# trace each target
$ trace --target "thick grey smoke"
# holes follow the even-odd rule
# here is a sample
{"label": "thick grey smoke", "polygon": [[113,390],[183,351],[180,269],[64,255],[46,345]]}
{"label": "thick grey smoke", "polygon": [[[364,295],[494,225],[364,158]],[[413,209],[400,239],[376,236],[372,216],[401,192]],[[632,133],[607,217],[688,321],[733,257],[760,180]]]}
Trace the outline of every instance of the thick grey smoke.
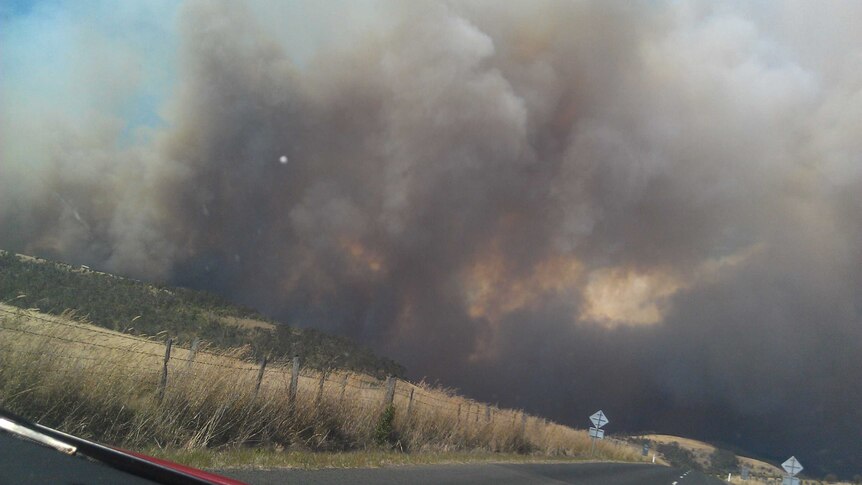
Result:
{"label": "thick grey smoke", "polygon": [[[321,328],[356,338],[405,364],[414,376],[429,376],[472,395],[583,426],[589,413],[600,407],[611,416],[616,430],[656,430],[727,442],[779,459],[793,453],[812,469],[855,472],[862,461],[862,141],[862,38],[852,26],[862,15],[860,4],[702,5],[693,3],[527,2],[522,4],[409,2],[392,5],[386,26],[319,53],[299,67],[282,43],[259,24],[258,15],[235,2],[189,3],[180,16],[179,81],[164,114],[166,126],[129,148],[116,149],[117,127],[100,125],[51,134],[52,147],[30,190],[0,193],[0,246],[95,265],[126,274],[214,290],[292,324]],[[23,162],[5,150],[0,169],[13,175]]]}

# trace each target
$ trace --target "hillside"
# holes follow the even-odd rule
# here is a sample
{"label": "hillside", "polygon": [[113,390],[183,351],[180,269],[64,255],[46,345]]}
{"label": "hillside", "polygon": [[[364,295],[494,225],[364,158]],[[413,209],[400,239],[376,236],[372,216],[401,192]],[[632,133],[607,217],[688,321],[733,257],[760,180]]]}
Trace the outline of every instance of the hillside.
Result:
{"label": "hillside", "polygon": [[657,450],[672,465],[719,473],[739,473],[739,466],[749,467],[752,477],[768,478],[781,477],[783,473],[781,469],[777,467],[756,459],[737,455],[731,452],[701,441],[676,436],[656,434],[637,436],[636,441],[649,441],[651,449]]}
{"label": "hillside", "polygon": [[50,315],[59,315],[70,311],[95,325],[117,331],[139,335],[154,335],[164,332],[180,343],[188,343],[197,338],[217,348],[250,347],[256,356],[269,355],[275,358],[298,354],[308,366],[319,368],[333,367],[360,371],[378,376],[404,374],[404,368],[390,359],[382,358],[345,338],[326,334],[312,329],[300,329],[270,320],[251,309],[233,305],[214,295],[189,289],[164,287],[92,270],[85,266],[76,266],[0,251],[0,302],[22,308],[33,308]]}
{"label": "hillside", "polygon": [[[622,461],[644,461],[635,448],[610,438],[597,444],[594,456],[587,431],[573,429],[515,409],[504,409],[457,395],[448,390],[391,377],[383,380],[359,373],[340,370],[319,371],[295,365],[291,360],[249,363],[243,349],[215,351],[173,346],[168,353],[163,342],[104,329],[70,319],[0,304],[0,407],[51,427],[126,448],[170,450],[213,456],[210,452],[255,450],[283,460],[290,458],[284,451],[357,452],[370,450],[427,453],[449,452],[518,454],[535,458],[598,459]],[[238,463],[247,466],[260,463],[247,459]]]}

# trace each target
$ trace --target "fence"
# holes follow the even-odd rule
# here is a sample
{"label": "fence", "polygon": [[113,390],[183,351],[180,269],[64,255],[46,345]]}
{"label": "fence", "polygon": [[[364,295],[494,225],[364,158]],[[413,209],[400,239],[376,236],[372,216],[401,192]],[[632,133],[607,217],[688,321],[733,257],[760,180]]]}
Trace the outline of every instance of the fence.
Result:
{"label": "fence", "polygon": [[[394,377],[383,380],[364,374],[339,370],[323,370],[301,367],[301,356],[295,356],[288,362],[264,360],[256,363],[199,348],[199,340],[187,348],[176,346],[172,338],[168,338],[162,343],[153,340],[69,321],[59,317],[45,317],[28,312],[25,317],[53,327],[64,327],[75,332],[66,336],[38,329],[0,325],[0,330],[55,340],[64,346],[51,354],[56,358],[94,361],[113,368],[130,369],[124,362],[105,355],[104,351],[133,354],[139,359],[144,356],[159,373],[158,399],[162,399],[174,373],[185,372],[193,365],[209,366],[255,374],[249,385],[254,387],[256,395],[262,388],[276,388],[287,381],[284,397],[289,401],[295,399],[299,389],[308,387],[316,390],[316,400],[320,400],[325,396],[336,395],[338,400],[351,399],[385,407],[391,404],[404,410],[407,416],[423,407],[451,413],[457,422],[472,423],[495,423],[502,420],[517,426],[526,427],[528,420],[548,424],[547,420],[528,415],[522,411],[503,409]],[[19,317],[25,314],[21,311],[0,307],[0,313]],[[0,344],[0,350],[13,353],[25,351]]]}
{"label": "fence", "polygon": [[[216,351],[206,348],[196,340],[187,346],[180,346],[169,337],[157,336],[148,338],[121,333],[59,317],[53,317],[0,304],[0,357],[5,353],[33,359],[56,359],[64,364],[51,367],[56,375],[79,372],[85,367],[88,373],[112,375],[135,374],[141,380],[136,391],[150,394],[158,404],[170,397],[173,387],[219,376],[232,378],[231,384],[250,396],[248,403],[256,401],[285,405],[288,411],[300,404],[305,411],[317,412],[324,408],[349,408],[366,420],[374,420],[386,407],[393,406],[398,420],[406,431],[437,436],[445,434],[447,442],[513,451],[527,443],[529,447],[552,453],[575,454],[586,447],[587,440],[584,433],[517,410],[503,409],[443,390],[393,377],[381,381],[369,375],[336,369],[315,369],[303,366],[300,356],[285,360],[249,361],[247,349]],[[28,339],[51,343],[37,347],[20,344]]]}

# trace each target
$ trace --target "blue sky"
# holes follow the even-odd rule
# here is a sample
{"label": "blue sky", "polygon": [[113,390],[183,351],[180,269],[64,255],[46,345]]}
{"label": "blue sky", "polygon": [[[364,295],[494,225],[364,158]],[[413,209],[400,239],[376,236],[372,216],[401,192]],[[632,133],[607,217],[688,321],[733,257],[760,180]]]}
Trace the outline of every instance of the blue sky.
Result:
{"label": "blue sky", "polygon": [[25,118],[43,116],[58,116],[63,119],[86,118],[95,113],[125,120],[124,139],[139,126],[159,126],[158,109],[168,95],[176,75],[174,54],[176,50],[175,19],[179,3],[172,0],[147,2],[55,1],[18,1],[6,5],[2,12],[3,29],[0,37],[3,84],[0,88],[4,114],[20,114]]}
{"label": "blue sky", "polygon": [[[177,31],[177,18],[184,3],[178,0],[119,1],[85,0],[13,0],[0,5],[0,78],[0,105],[7,123],[46,121],[45,117],[60,118],[54,121],[75,123],[94,115],[119,119],[124,125],[119,141],[125,143],[133,141],[140,128],[160,127],[164,122],[159,110],[170,96],[177,78],[177,55],[181,40]],[[373,0],[357,1],[308,2],[300,1],[247,3],[261,27],[278,41],[297,65],[302,66],[321,45],[335,43],[375,22],[380,16]]]}

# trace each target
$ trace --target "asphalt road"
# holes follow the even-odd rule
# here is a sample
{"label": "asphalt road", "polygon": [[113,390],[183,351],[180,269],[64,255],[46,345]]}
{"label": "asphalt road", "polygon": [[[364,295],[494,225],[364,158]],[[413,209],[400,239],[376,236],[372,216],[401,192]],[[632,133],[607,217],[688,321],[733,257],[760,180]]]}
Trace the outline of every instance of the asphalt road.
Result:
{"label": "asphalt road", "polygon": [[241,480],[253,485],[309,484],[314,485],[352,484],[389,484],[430,485],[435,484],[523,485],[568,484],[591,485],[722,485],[723,481],[694,472],[688,472],[674,468],[645,464],[628,464],[594,463],[568,464],[486,464],[411,466],[369,469],[330,469],[310,471],[284,469],[266,470],[217,470],[219,474]]}

